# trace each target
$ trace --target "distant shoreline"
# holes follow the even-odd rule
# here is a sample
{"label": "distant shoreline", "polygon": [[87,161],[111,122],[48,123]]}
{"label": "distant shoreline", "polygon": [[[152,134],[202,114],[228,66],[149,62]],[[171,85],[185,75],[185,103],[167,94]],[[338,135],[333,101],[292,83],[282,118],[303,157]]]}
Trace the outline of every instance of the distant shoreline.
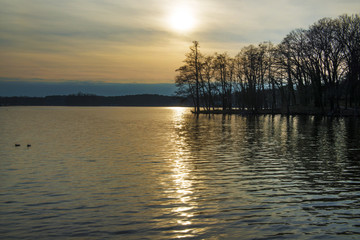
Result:
{"label": "distant shoreline", "polygon": [[150,106],[159,106],[158,107],[162,106],[166,107],[167,106],[190,106],[188,99],[182,97],[172,96],[168,96],[153,94],[126,95],[124,96],[101,96],[89,94],[84,94],[80,93],[75,95],[58,95],[42,97],[23,97],[19,96],[13,97],[0,97],[0,106],[4,107],[5,106]]}

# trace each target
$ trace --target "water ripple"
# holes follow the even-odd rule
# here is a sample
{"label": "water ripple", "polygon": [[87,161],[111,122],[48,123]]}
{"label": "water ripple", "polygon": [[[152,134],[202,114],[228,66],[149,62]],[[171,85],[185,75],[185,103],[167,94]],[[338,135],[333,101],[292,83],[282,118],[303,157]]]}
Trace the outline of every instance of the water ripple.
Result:
{"label": "water ripple", "polygon": [[[254,117],[228,116],[193,116],[188,109],[180,108],[27,108],[0,108],[0,215],[0,235],[6,239],[62,239],[66,238],[93,239],[119,238],[130,239],[328,239],[357,238],[360,233],[360,198],[359,163],[360,123],[355,119],[333,119],[310,117],[297,117],[265,116]],[[32,144],[31,149],[13,148],[13,142],[28,142]]]}

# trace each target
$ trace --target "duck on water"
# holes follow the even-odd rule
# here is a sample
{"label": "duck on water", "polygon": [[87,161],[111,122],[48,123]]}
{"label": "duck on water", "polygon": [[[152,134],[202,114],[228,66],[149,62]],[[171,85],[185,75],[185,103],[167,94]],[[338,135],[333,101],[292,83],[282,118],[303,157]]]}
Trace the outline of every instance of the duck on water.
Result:
{"label": "duck on water", "polygon": [[[16,142],[15,147],[20,147],[22,145],[17,143]],[[31,144],[27,144],[27,147],[31,147]]]}

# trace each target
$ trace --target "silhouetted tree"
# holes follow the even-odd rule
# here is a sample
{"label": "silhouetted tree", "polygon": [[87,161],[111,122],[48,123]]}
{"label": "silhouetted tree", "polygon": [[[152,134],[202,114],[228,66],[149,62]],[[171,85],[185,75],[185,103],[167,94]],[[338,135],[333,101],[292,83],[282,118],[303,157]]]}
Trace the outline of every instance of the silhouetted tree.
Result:
{"label": "silhouetted tree", "polygon": [[199,44],[197,41],[193,41],[193,45],[190,47],[190,51],[186,56],[185,62],[186,62],[188,67],[190,68],[188,69],[194,73],[192,75],[195,81],[195,112],[200,112],[200,79],[199,77],[201,65],[200,60],[202,56],[199,50]]}
{"label": "silhouetted tree", "polygon": [[183,96],[186,97],[191,97],[191,98],[193,102],[193,106],[195,107],[197,106],[196,95],[196,84],[195,79],[193,75],[193,72],[188,65],[185,65],[176,70],[178,74],[175,79],[175,83],[177,88],[177,95]]}
{"label": "silhouetted tree", "polygon": [[202,56],[199,50],[199,44],[197,41],[193,41],[193,44],[190,48],[190,52],[186,54],[185,65],[176,70],[179,74],[177,75],[175,80],[176,84],[179,89],[178,93],[182,94],[186,93],[192,97],[194,104],[195,112],[200,112],[200,82],[201,60]]}
{"label": "silhouetted tree", "polygon": [[214,64],[214,68],[215,74],[214,72],[215,78],[218,86],[218,93],[220,96],[222,104],[222,109],[225,110],[231,110],[232,108],[232,92],[233,70],[233,66],[232,61],[229,57],[227,53],[219,54],[215,53]]}
{"label": "silhouetted tree", "polygon": [[354,105],[360,106],[360,18],[359,14],[350,16],[346,15],[340,16],[337,20],[337,24],[339,25],[338,30],[336,37],[343,47],[343,53],[347,68],[347,73],[345,77],[345,108],[349,106],[351,107]]}
{"label": "silhouetted tree", "polygon": [[214,101],[214,97],[216,93],[216,87],[214,81],[214,74],[213,61],[214,57],[212,56],[205,56],[203,60],[200,75],[202,90],[203,101],[204,101],[206,109],[209,110],[212,108],[214,110],[215,105]]}

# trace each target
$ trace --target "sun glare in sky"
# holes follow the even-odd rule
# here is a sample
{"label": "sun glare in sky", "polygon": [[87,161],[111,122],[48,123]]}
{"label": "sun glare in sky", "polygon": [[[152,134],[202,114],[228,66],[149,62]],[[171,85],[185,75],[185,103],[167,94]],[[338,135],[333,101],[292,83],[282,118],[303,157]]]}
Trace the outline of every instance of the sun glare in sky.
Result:
{"label": "sun glare in sky", "polygon": [[195,18],[194,13],[190,7],[182,4],[183,5],[178,5],[174,6],[174,9],[170,12],[169,21],[171,28],[175,31],[181,33],[186,33],[191,31],[195,28],[196,22]]}

